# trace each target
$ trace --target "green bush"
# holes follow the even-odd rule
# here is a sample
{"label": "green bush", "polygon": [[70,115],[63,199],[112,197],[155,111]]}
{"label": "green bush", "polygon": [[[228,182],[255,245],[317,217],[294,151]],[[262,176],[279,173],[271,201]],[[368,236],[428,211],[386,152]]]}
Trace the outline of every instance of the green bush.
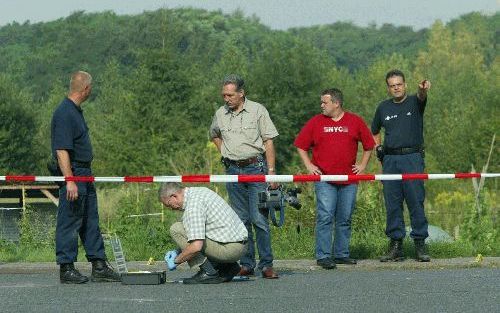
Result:
{"label": "green bush", "polygon": [[[122,197],[118,202],[115,216],[111,218],[107,226],[103,231],[112,234],[117,234],[121,241],[125,255],[127,260],[146,260],[152,257],[155,259],[162,259],[165,251],[176,247],[169,234],[169,227],[176,219],[176,214],[168,210],[163,210],[158,201],[156,189],[142,190],[138,185],[122,188]],[[133,215],[151,214],[161,213],[163,216],[135,216]]]}
{"label": "green bush", "polygon": [[498,255],[500,251],[500,235],[498,222],[495,223],[492,212],[492,207],[489,203],[488,191],[485,189],[479,195],[478,203],[472,201],[466,204],[466,214],[462,226],[462,230],[460,235],[462,240],[472,244],[474,253],[479,253],[485,255]]}
{"label": "green bush", "polygon": [[28,204],[19,222],[20,236],[20,245],[28,247],[46,248],[55,249],[55,224],[48,223],[46,216]]}

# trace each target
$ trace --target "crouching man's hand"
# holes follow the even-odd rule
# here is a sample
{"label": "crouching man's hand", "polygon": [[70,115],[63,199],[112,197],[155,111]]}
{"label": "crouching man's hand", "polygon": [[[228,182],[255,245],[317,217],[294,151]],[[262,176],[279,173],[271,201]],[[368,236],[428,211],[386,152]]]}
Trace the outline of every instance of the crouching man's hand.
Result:
{"label": "crouching man's hand", "polygon": [[178,251],[176,250],[170,250],[172,251],[168,251],[165,255],[165,261],[169,270],[172,271],[176,269],[177,265],[175,262],[175,260],[178,254]]}

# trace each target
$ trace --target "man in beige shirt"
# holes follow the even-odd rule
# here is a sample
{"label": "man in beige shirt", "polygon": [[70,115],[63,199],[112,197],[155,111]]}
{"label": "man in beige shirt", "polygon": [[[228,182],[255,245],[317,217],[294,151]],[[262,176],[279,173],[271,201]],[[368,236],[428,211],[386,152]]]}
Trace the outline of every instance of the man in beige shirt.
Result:
{"label": "man in beige shirt", "polygon": [[[269,116],[267,109],[262,105],[246,98],[243,79],[236,75],[227,75],[224,80],[222,86],[222,94],[225,104],[216,111],[210,130],[210,137],[221,153],[223,162],[226,168],[226,173],[230,175],[238,175],[251,174],[256,175],[275,174],[275,152],[273,141],[279,134]],[[265,183],[227,183],[226,186],[232,207],[246,226],[248,233],[248,251],[240,260],[241,269],[239,274],[243,276],[253,275],[256,266],[253,233],[255,229],[257,247],[260,258],[257,268],[261,271],[264,278],[279,278],[273,269],[273,259],[268,214],[268,210],[259,210],[257,206],[258,200],[258,193],[266,190],[267,186]]]}

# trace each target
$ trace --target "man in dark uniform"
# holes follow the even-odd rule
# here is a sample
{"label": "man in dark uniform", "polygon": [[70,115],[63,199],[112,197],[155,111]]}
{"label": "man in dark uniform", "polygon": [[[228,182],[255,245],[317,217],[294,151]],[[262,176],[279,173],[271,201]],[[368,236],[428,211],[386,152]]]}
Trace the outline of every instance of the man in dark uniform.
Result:
{"label": "man in dark uniform", "polygon": [[[391,98],[380,103],[377,108],[371,128],[377,147],[377,156],[382,163],[383,174],[420,173],[424,172],[423,127],[423,116],[427,99],[427,92],[431,87],[430,81],[424,80],[418,84],[418,91],[416,95],[407,95],[404,74],[398,70],[392,70],[386,74],[386,81]],[[391,180],[382,182],[387,215],[386,234],[390,240],[388,254],[381,258],[382,262],[404,260],[402,244],[406,234],[403,213],[403,201],[406,201],[409,210],[412,230],[410,236],[414,240],[416,251],[416,260],[423,262],[431,261],[426,251],[425,240],[428,236],[428,224],[424,210],[425,188],[422,180]],[[381,136],[380,131],[383,126],[385,130],[384,146],[381,145]]]}
{"label": "man in dark uniform", "polygon": [[[56,230],[56,260],[60,267],[60,283],[78,284],[87,282],[88,278],[82,275],[74,266],[78,252],[78,238],[79,236],[85,249],[87,260],[92,263],[91,281],[120,281],[120,276],[107,265],[103,241],[99,226],[96,190],[94,184],[90,182],[75,182],[69,181],[59,189],[59,200]],[[51,149],[61,171],[64,176],[92,176],[91,167],[91,162],[93,158],[92,148],[88,130],[81,107],[82,103],[88,99],[92,89],[92,77],[87,72],[79,71],[72,75],[68,97],[64,99],[54,112],[51,124]]]}

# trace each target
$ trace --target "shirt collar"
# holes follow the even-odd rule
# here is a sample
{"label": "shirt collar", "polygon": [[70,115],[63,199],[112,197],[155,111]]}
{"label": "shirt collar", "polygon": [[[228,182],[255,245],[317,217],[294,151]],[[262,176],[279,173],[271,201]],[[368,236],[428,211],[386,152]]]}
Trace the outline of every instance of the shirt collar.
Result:
{"label": "shirt collar", "polygon": [[72,104],[73,104],[76,109],[80,112],[83,112],[82,108],[74,103],[71,99],[67,97],[66,99]]}

